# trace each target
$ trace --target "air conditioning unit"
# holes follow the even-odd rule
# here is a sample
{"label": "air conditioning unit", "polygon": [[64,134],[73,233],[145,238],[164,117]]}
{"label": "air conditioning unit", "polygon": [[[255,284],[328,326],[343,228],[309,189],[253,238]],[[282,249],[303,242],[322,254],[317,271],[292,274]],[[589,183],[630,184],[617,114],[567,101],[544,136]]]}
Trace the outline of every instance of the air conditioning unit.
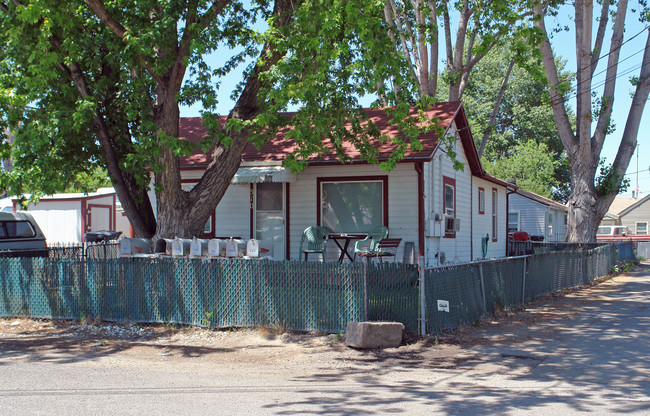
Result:
{"label": "air conditioning unit", "polygon": [[460,230],[460,219],[452,217],[446,217],[445,220],[445,233],[448,234],[456,232]]}

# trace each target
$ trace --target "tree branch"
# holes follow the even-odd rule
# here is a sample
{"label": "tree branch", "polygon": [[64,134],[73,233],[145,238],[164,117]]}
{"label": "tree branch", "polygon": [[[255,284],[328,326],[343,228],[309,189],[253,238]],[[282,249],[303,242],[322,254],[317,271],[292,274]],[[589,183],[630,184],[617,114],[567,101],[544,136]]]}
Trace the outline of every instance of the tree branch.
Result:
{"label": "tree branch", "polygon": [[434,25],[436,31],[434,40],[430,43],[430,62],[428,86],[431,96],[435,97],[437,92],[438,68],[439,44],[439,32],[437,24],[437,16],[435,3],[428,2],[430,13],[430,21],[432,25]]}
{"label": "tree branch", "polygon": [[613,107],[615,88],[620,51],[623,39],[628,0],[619,0],[617,8],[617,12],[612,30],[605,83],[596,127],[592,141],[593,152],[594,158],[598,158],[605,140],[611,119]]}
{"label": "tree branch", "polygon": [[171,72],[171,78],[173,83],[174,89],[179,89],[185,75],[186,67],[184,60],[190,53],[190,44],[197,34],[193,25],[198,25],[198,34],[206,29],[231,1],[229,0],[221,0],[213,2],[210,7],[201,17],[197,19],[196,12],[196,8],[189,12],[185,22],[185,27],[179,45],[174,65]]}
{"label": "tree branch", "polygon": [[[85,1],[88,6],[112,32],[122,40],[125,41],[126,29],[115,19],[112,16],[105,7],[101,0],[87,0]],[[155,73],[146,56],[141,56],[147,71],[157,83],[162,82],[161,78]]]}
{"label": "tree branch", "polygon": [[[397,7],[394,0],[386,0],[384,11],[386,20],[390,26],[391,26],[395,29],[399,36],[402,49],[402,53],[408,63],[409,69],[414,80],[418,80],[412,61],[411,55],[408,49],[407,42],[403,33],[402,24],[398,14]],[[394,39],[394,35],[390,34],[392,40]],[[398,44],[395,42],[396,48]]]}
{"label": "tree branch", "polygon": [[492,114],[489,121],[488,126],[483,135],[478,152],[479,159],[481,158],[487,143],[491,135],[493,130],[496,123],[496,119],[504,96],[506,91],[510,75],[515,63],[516,58],[514,56],[509,63],[504,77],[500,88],[497,94]]}
{"label": "tree branch", "polygon": [[448,1],[444,0],[443,3],[443,18],[445,34],[445,40],[447,60],[447,66],[449,70],[449,66],[453,61],[453,50],[451,40],[451,34],[450,19],[448,7]]}
{"label": "tree branch", "polygon": [[601,54],[601,50],[607,25],[608,21],[610,0],[603,0],[600,18],[593,51],[590,66],[591,64],[591,77],[594,73]]}
{"label": "tree branch", "polygon": [[[206,220],[215,207],[208,204],[200,204],[194,203],[206,199],[219,200],[227,188],[223,182],[225,180],[229,182],[239,166],[241,159],[241,154],[248,140],[248,133],[245,129],[234,134],[232,145],[227,148],[221,148],[213,154],[212,160],[206,169],[201,179],[190,192],[189,199],[193,206],[193,210],[200,214],[205,214]],[[237,118],[243,120],[251,120],[259,114],[258,92],[263,85],[259,75],[268,70],[280,60],[284,55],[277,51],[274,44],[266,43],[260,54],[260,58],[248,76],[246,84],[236,104],[227,118]],[[290,24],[294,15],[294,7],[298,7],[302,0],[299,0],[294,4],[293,0],[276,0],[273,15],[278,17],[275,23],[277,28],[284,27]]]}
{"label": "tree branch", "polygon": [[564,104],[564,98],[559,88],[560,83],[557,69],[544,21],[544,13],[541,5],[537,4],[533,9],[536,16],[535,25],[542,31],[544,40],[540,46],[540,50],[542,54],[542,59],[549,85],[550,101],[554,116],[557,121],[558,132],[565,148],[570,156],[570,161],[577,148],[577,140],[571,127],[571,123]]}
{"label": "tree branch", "polygon": [[125,36],[126,30],[117,20],[115,20],[105,7],[101,0],[85,0],[86,4],[90,7],[105,25],[115,34],[121,39],[123,40]]}

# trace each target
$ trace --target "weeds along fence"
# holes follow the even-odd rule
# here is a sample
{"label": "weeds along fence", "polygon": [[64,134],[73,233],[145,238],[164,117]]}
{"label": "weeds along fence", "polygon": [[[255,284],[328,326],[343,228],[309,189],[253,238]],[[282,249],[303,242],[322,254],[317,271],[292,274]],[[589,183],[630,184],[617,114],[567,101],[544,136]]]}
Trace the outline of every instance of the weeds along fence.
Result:
{"label": "weeds along fence", "polygon": [[[108,321],[126,321],[147,323],[164,322],[214,327],[281,327],[288,330],[312,331],[336,333],[344,331],[348,321],[374,320],[403,322],[409,332],[440,333],[474,321],[497,308],[511,306],[544,293],[586,283],[609,272],[616,261],[616,246],[602,246],[591,250],[534,255],[525,257],[419,271],[416,266],[390,263],[377,265],[234,259],[207,260],[183,258],[122,258],[108,259],[0,258],[0,316],[67,319],[101,318]],[[438,310],[439,301],[447,301],[449,311]]]}

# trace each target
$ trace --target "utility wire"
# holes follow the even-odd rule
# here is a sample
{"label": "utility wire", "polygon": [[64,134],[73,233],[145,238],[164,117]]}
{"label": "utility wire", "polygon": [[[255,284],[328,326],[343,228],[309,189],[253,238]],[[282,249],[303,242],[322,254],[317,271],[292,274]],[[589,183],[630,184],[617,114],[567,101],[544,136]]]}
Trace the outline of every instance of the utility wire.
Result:
{"label": "utility wire", "polygon": [[[650,25],[645,27],[640,31],[630,38],[623,42],[617,48],[602,56],[598,58],[598,60],[593,63],[590,63],[582,68],[584,70],[588,69],[592,66],[596,64],[602,59],[608,56],[612,53],[619,49],[625,44],[629,42],[638,36],[649,28],[650,28]],[[622,60],[620,60],[614,64],[608,67],[596,74],[576,84],[575,89],[577,90],[579,86],[586,82],[593,82],[593,78],[605,72],[611,68],[632,57],[636,55],[645,49],[645,47]],[[555,104],[565,101],[564,97],[560,94],[556,94],[551,100],[551,104]],[[566,99],[570,99],[577,96],[577,92],[576,94]],[[590,91],[593,91],[593,87]]]}

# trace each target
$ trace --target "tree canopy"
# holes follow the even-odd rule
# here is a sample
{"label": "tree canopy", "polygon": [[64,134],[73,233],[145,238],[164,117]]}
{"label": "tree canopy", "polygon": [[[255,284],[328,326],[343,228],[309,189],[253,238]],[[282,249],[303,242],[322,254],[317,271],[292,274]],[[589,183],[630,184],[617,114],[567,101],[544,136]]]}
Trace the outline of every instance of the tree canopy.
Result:
{"label": "tree canopy", "polygon": [[[407,117],[412,79],[402,75],[405,62],[388,36],[383,16],[383,3],[366,0],[236,1],[127,0],[103,1],[17,0],[0,3],[0,40],[5,46],[0,51],[0,122],[16,136],[13,143],[3,139],[0,157],[14,159],[14,169],[1,175],[0,184],[17,194],[28,184],[45,192],[63,189],[81,172],[91,172],[99,165],[107,170],[137,236],[198,236],[227,188],[240,163],[240,157],[246,142],[261,144],[280,127],[290,124],[299,149],[287,163],[299,169],[304,158],[324,150],[321,138],[328,135],[343,160],[342,141],[352,141],[368,161],[376,162],[370,140],[379,136],[379,130],[365,119],[358,98],[375,93],[383,80],[392,79],[401,87],[397,90],[382,85],[379,92],[384,103],[396,105],[391,114],[408,134],[396,140],[397,152],[382,166],[390,168],[407,147],[418,147],[415,119]],[[211,134],[199,145],[211,154],[211,162],[198,183],[189,191],[182,190],[178,157],[190,153],[192,144],[178,140],[179,104],[202,103],[203,119]],[[214,111],[219,100],[219,80],[243,62],[251,62],[232,95],[236,102],[225,125],[219,125]],[[157,194],[157,219],[146,191],[153,176]],[[213,68],[207,58],[212,53],[230,54],[223,65]],[[293,105],[301,109],[289,120],[281,114]],[[352,129],[342,128],[345,122],[352,122]]]}

